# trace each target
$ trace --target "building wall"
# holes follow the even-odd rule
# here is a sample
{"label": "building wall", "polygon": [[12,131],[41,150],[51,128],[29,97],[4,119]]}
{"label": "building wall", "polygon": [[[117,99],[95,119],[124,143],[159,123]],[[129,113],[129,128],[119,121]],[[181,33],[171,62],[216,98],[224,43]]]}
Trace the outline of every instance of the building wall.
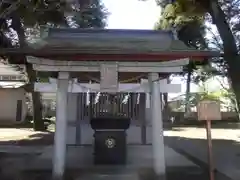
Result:
{"label": "building wall", "polygon": [[[4,89],[0,89],[0,124],[11,124],[20,123],[25,120],[26,115],[27,111],[26,98],[25,94],[25,90],[21,88],[2,88]],[[19,119],[17,119],[17,101],[20,100],[22,101],[22,105],[21,118]]]}

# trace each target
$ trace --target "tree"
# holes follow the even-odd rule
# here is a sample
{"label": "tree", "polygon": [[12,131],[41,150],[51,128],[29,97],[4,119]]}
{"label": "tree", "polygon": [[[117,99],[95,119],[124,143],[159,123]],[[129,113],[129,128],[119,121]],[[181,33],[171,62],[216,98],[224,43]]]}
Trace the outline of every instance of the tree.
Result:
{"label": "tree", "polygon": [[[179,33],[178,34],[184,42],[194,41],[199,33],[200,35],[200,28],[199,24],[203,24],[206,15],[210,15],[213,23],[217,28],[223,43],[224,60],[227,64],[228,75],[231,81],[231,85],[236,95],[237,99],[237,103],[240,108],[240,93],[239,72],[238,68],[240,65],[240,58],[238,52],[238,45],[235,40],[233,33],[234,29],[239,29],[239,25],[232,27],[230,23],[227,22],[226,16],[224,10],[224,6],[235,4],[235,12],[239,6],[239,0],[224,0],[226,1],[208,0],[204,1],[198,0],[179,0],[171,1],[171,3],[167,3],[170,1],[162,0],[158,0],[159,5],[161,5],[164,9],[162,18],[160,22],[162,28],[167,29],[172,27],[177,29]],[[194,32],[195,33],[187,34],[190,32]]]}
{"label": "tree", "polygon": [[[25,1],[2,1],[0,8],[0,47],[4,48],[13,47],[24,47],[28,46],[27,40],[30,39],[25,35],[32,35],[28,32],[38,32],[40,25],[59,27],[71,27],[75,28],[98,27],[102,28],[105,26],[106,12],[100,0],[88,0],[82,1],[78,0],[70,4],[64,1],[43,1],[27,0]],[[33,87],[38,78],[38,74],[33,70],[32,64],[29,64],[26,59],[26,56],[18,57],[8,56],[10,57],[2,57],[7,58],[9,63],[24,63],[26,67],[26,73],[28,77],[29,81],[28,85],[28,89],[32,94],[33,108],[34,130],[44,130],[44,124],[42,120],[41,104],[40,93],[34,91]],[[12,36],[8,34],[14,34]]]}
{"label": "tree", "polygon": [[[185,43],[186,46],[201,50],[203,49],[207,49],[208,47],[204,37],[205,34],[204,27],[202,24],[202,18],[198,15],[199,13],[195,16],[188,17],[186,14],[179,13],[181,12],[183,8],[179,2],[175,2],[174,4],[160,4],[166,8],[163,11],[162,16],[156,26],[156,29],[169,29],[176,28],[178,33],[178,38]],[[190,62],[185,68],[183,73],[180,74],[183,76],[187,76],[186,90],[185,109],[185,114],[187,117],[190,112],[189,97],[190,99],[190,84],[193,77],[193,75],[194,71],[198,69],[200,65],[205,66],[209,66],[208,62],[206,61],[202,61],[204,62]],[[197,75],[195,79],[196,82],[196,78],[200,78]],[[193,32],[193,29],[197,29],[195,30]]]}
{"label": "tree", "polygon": [[[51,4],[46,4],[42,1],[37,2],[35,1],[29,1],[31,2],[26,1],[22,2],[18,1],[10,2],[12,1],[4,1],[1,5],[1,15],[0,17],[5,29],[1,29],[4,36],[7,41],[12,43],[7,44],[11,47],[27,47],[25,32],[25,27],[31,27],[53,21],[58,23],[63,21],[64,17],[62,13],[58,12],[58,9],[54,10],[49,8],[53,5]],[[44,130],[44,122],[42,121],[42,117],[40,93],[34,92],[33,88],[34,84],[37,80],[37,74],[33,69],[32,65],[27,62],[26,56],[18,57],[25,64],[26,68],[26,73],[28,77],[29,81],[29,89],[32,94],[33,110],[34,130]],[[9,63],[16,63],[16,58],[8,57]],[[7,36],[8,32],[12,32],[16,32],[14,36]],[[51,13],[55,14],[50,16],[50,12]],[[56,2],[53,6],[57,6]],[[44,12],[44,9],[48,10]]]}
{"label": "tree", "polygon": [[[239,32],[240,28],[239,26],[240,22],[239,20],[240,16],[240,11],[239,7],[240,5],[240,1],[238,0],[230,1],[219,2],[226,16],[226,20],[229,25],[231,29],[237,45],[239,47],[240,41],[240,36]],[[208,43],[211,47],[220,51],[224,51],[223,43],[222,42],[219,33],[215,32],[214,32],[212,28],[208,26],[206,29],[207,30],[209,35],[208,39]],[[222,58],[214,58],[214,59],[213,63],[216,68],[217,71],[217,75],[219,75],[225,79],[227,79],[229,84],[231,85],[231,79],[228,73],[227,74],[228,67],[228,63]],[[236,102],[237,102],[236,96],[233,92],[233,90],[231,86],[226,88],[227,87],[223,86],[221,87],[228,93],[225,93],[230,100],[232,105],[234,105],[235,110],[239,113],[238,107]],[[211,18],[207,17],[206,21],[210,24],[211,24],[212,20]],[[238,48],[238,54],[240,49]]]}
{"label": "tree", "polygon": [[[200,83],[198,87],[199,87],[198,92],[190,93],[188,94],[189,98],[189,104],[188,104],[190,109],[195,108],[197,107],[198,103],[202,100],[206,99],[220,102],[220,103],[222,107],[224,106],[226,102],[223,100],[230,95],[223,89],[211,91],[207,88],[207,82],[203,82],[201,83]],[[178,97],[174,98],[178,100],[180,105],[179,109],[181,109],[185,108],[186,104],[185,103],[185,99],[187,94],[183,94]]]}
{"label": "tree", "polygon": [[91,3],[88,8],[86,8],[79,12],[75,13],[74,12],[73,22],[75,22],[76,27],[81,28],[104,28],[106,25],[106,19],[108,14],[107,11],[104,6],[101,2],[101,0],[91,0]]}

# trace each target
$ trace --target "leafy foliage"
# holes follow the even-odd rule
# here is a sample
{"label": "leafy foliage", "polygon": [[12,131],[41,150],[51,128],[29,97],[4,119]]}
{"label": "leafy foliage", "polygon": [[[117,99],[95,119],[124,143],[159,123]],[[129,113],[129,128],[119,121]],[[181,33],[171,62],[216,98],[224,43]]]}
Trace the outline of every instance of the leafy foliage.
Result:
{"label": "leafy foliage", "polygon": [[[107,12],[104,6],[101,2],[101,0],[82,0],[74,1],[71,3],[67,3],[67,1],[57,1],[35,0],[28,0],[22,1],[11,0],[7,1],[3,1],[0,7],[0,46],[5,47],[12,45],[19,45],[18,38],[15,38],[20,34],[16,34],[12,36],[8,36],[12,31],[16,29],[16,25],[13,20],[16,16],[20,21],[28,38],[30,36],[39,36],[39,26],[43,25],[47,26],[60,27],[87,28],[104,28],[106,24]],[[1,14],[5,14],[2,12],[8,12],[6,16],[1,17]],[[15,7],[13,9],[10,7]],[[86,7],[83,9],[82,7]]]}
{"label": "leafy foliage", "polygon": [[190,22],[202,21],[205,13],[206,11],[202,8],[198,6],[198,2],[193,0],[177,0],[172,3],[166,5],[164,8],[162,15],[162,17],[159,24],[160,24],[160,28],[164,29],[168,29],[172,27],[176,27],[183,26]]}
{"label": "leafy foliage", "polygon": [[[224,50],[222,40],[219,34],[207,26],[206,27],[206,22],[211,24],[215,23],[212,17],[208,12],[210,12],[210,0],[203,1],[197,0],[176,0],[171,3],[166,0],[157,0],[163,9],[162,17],[160,19],[158,23],[158,28],[162,28],[167,29],[172,28],[176,28],[178,32],[178,38],[184,42],[187,45],[200,49],[209,48],[222,51]],[[240,19],[240,0],[219,0],[218,2],[225,14],[227,22],[232,30],[234,36],[238,47],[240,46],[240,35],[239,31],[240,23],[239,19]],[[227,75],[227,61],[222,58],[215,58],[211,61],[218,65],[213,65],[211,69],[214,70],[210,73],[204,73],[208,75],[213,74],[218,75],[222,73],[223,77]],[[208,34],[208,38],[206,38],[206,33]],[[208,71],[209,69],[207,65]],[[205,67],[202,68],[205,69]]]}
{"label": "leafy foliage", "polygon": [[[240,106],[240,99],[239,78],[237,78],[239,73],[238,67],[240,66],[239,57],[236,52],[237,47],[239,47],[239,28],[240,0],[208,0],[204,1],[198,0],[177,0],[173,1],[161,0],[156,0],[163,9],[162,17],[159,19],[158,28],[167,29],[175,28],[178,32],[178,38],[183,41],[186,45],[194,47],[198,49],[207,48],[213,48],[224,51],[226,57],[222,58],[214,58],[211,63],[206,66],[202,66],[197,72],[192,73],[191,78],[196,74],[194,81],[203,81],[214,75],[220,75],[229,77],[231,80],[233,88],[238,100],[238,106]],[[215,32],[212,33],[212,39],[205,39],[206,31],[209,34],[208,28],[204,22],[207,22],[212,24],[216,24],[218,30],[220,34],[216,36]],[[190,69],[188,67],[186,72],[191,73]],[[195,72],[196,67],[192,66],[192,68]]]}
{"label": "leafy foliage", "polygon": [[[100,2],[100,0],[78,0],[69,2],[67,1],[59,1],[55,0],[51,1],[45,0],[5,0],[0,3],[0,48],[19,47],[27,46],[26,41],[32,41],[35,37],[39,36],[39,27],[42,25],[54,27],[86,28],[95,27],[103,28],[105,26],[106,12],[103,5]],[[34,92],[33,87],[34,84],[38,79],[39,74],[34,71],[32,65],[28,63],[25,56],[19,57],[10,56],[1,58],[7,59],[9,63],[23,63],[26,67],[26,73],[30,82],[25,86],[32,94],[34,126],[34,130],[44,130],[44,125],[42,119],[42,114],[41,109],[42,109],[40,93]]]}
{"label": "leafy foliage", "polygon": [[161,7],[163,8],[162,15],[159,20],[157,24],[157,28],[160,29],[170,29],[174,28],[177,30],[178,34],[178,38],[184,42],[187,46],[195,47],[197,49],[206,49],[207,45],[204,37],[205,33],[205,29],[204,24],[203,24],[206,11],[199,3],[199,1],[193,0],[176,0],[171,3],[165,3],[168,1],[161,1],[160,4],[165,4],[165,5]]}
{"label": "leafy foliage", "polygon": [[205,87],[205,83],[201,83],[203,84],[199,86],[199,92],[193,92],[188,94],[184,94],[174,99],[178,99],[180,104],[180,109],[184,109],[184,108],[186,105],[186,100],[185,102],[186,96],[189,96],[189,98],[188,102],[189,108],[196,108],[197,104],[202,100],[209,100],[216,101],[220,102],[222,107],[224,107],[226,104],[225,98],[227,98],[232,95],[226,91],[222,89],[215,91],[208,91],[206,85]]}
{"label": "leafy foliage", "polygon": [[79,12],[74,13],[74,16],[72,20],[75,22],[76,27],[81,28],[104,28],[106,25],[106,20],[108,13],[101,1],[97,0],[91,0],[92,4],[87,8]]}

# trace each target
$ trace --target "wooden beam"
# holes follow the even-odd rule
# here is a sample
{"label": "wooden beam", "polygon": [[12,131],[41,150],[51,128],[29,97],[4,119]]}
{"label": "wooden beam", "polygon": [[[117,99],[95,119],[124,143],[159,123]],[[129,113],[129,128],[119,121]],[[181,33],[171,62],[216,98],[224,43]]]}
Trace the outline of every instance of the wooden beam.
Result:
{"label": "wooden beam", "polygon": [[[39,71],[43,71],[60,72],[60,71],[67,72],[98,72],[100,71],[100,67],[93,66],[91,67],[85,66],[87,67],[81,66],[56,66],[42,65],[38,65],[34,64],[33,66],[34,70]],[[118,72],[144,72],[148,73],[152,72],[161,73],[176,73],[181,72],[183,71],[183,67],[179,66],[167,67],[158,67],[154,66],[144,67],[124,67],[120,66],[118,69]]]}
{"label": "wooden beam", "polygon": [[[96,93],[101,91],[102,92],[107,92],[107,90],[100,90],[100,84],[96,83],[91,84],[85,83],[69,83],[68,92],[77,93],[82,92],[86,93],[90,91],[90,92],[94,92]],[[150,92],[148,83],[136,84],[125,83],[127,84],[122,83],[124,84],[119,84],[117,92],[131,92],[148,93]],[[55,83],[35,83],[34,88],[35,91],[40,92],[44,92],[53,93],[57,92],[57,84]],[[160,81],[160,93],[167,93],[165,92],[172,93],[177,93],[181,92],[181,85],[179,84],[164,84],[166,83]]]}
{"label": "wooden beam", "polygon": [[[91,92],[107,92],[107,90],[100,90],[100,85],[96,83],[92,84],[84,83],[72,83],[74,84],[69,84],[68,91],[74,93],[85,92],[85,93],[90,91]],[[137,84],[133,84],[127,83],[129,84],[119,84],[118,90],[116,91],[121,92],[131,92],[148,93],[150,92],[148,84],[141,84],[143,85]],[[57,92],[57,84],[45,83],[35,83],[34,88],[35,91],[40,92],[45,92],[52,93]],[[160,83],[160,92],[163,93],[169,92],[170,93],[177,93],[181,92],[181,85],[179,84],[166,84]]]}
{"label": "wooden beam", "polygon": [[[39,58],[31,56],[28,56],[27,59],[28,62],[34,64],[44,65],[55,66],[82,66],[87,67],[85,66],[94,67],[96,66],[98,67],[103,63],[100,61],[76,61],[58,60],[53,60],[45,58]],[[172,66],[184,66],[188,64],[189,64],[189,58],[183,58],[179,59],[174,59],[169,61],[155,62],[135,62],[129,61],[117,62],[118,64],[118,66],[129,67],[144,67],[159,66],[163,67]],[[116,64],[116,62],[106,62],[109,64]]]}

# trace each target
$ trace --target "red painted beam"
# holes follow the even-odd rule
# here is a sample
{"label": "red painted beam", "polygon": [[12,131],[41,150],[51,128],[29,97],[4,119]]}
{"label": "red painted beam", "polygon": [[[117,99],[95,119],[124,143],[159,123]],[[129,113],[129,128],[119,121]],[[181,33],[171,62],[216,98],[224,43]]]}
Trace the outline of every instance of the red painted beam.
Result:
{"label": "red painted beam", "polygon": [[209,58],[214,57],[207,53],[163,53],[159,54],[86,54],[66,55],[60,55],[62,56],[56,55],[38,55],[38,57],[41,57],[50,59],[76,61],[87,61],[85,60],[94,61],[132,61],[147,62],[151,61],[153,62],[164,61],[168,61],[176,59],[186,58],[190,58],[193,60],[200,61],[206,59],[204,58]]}

